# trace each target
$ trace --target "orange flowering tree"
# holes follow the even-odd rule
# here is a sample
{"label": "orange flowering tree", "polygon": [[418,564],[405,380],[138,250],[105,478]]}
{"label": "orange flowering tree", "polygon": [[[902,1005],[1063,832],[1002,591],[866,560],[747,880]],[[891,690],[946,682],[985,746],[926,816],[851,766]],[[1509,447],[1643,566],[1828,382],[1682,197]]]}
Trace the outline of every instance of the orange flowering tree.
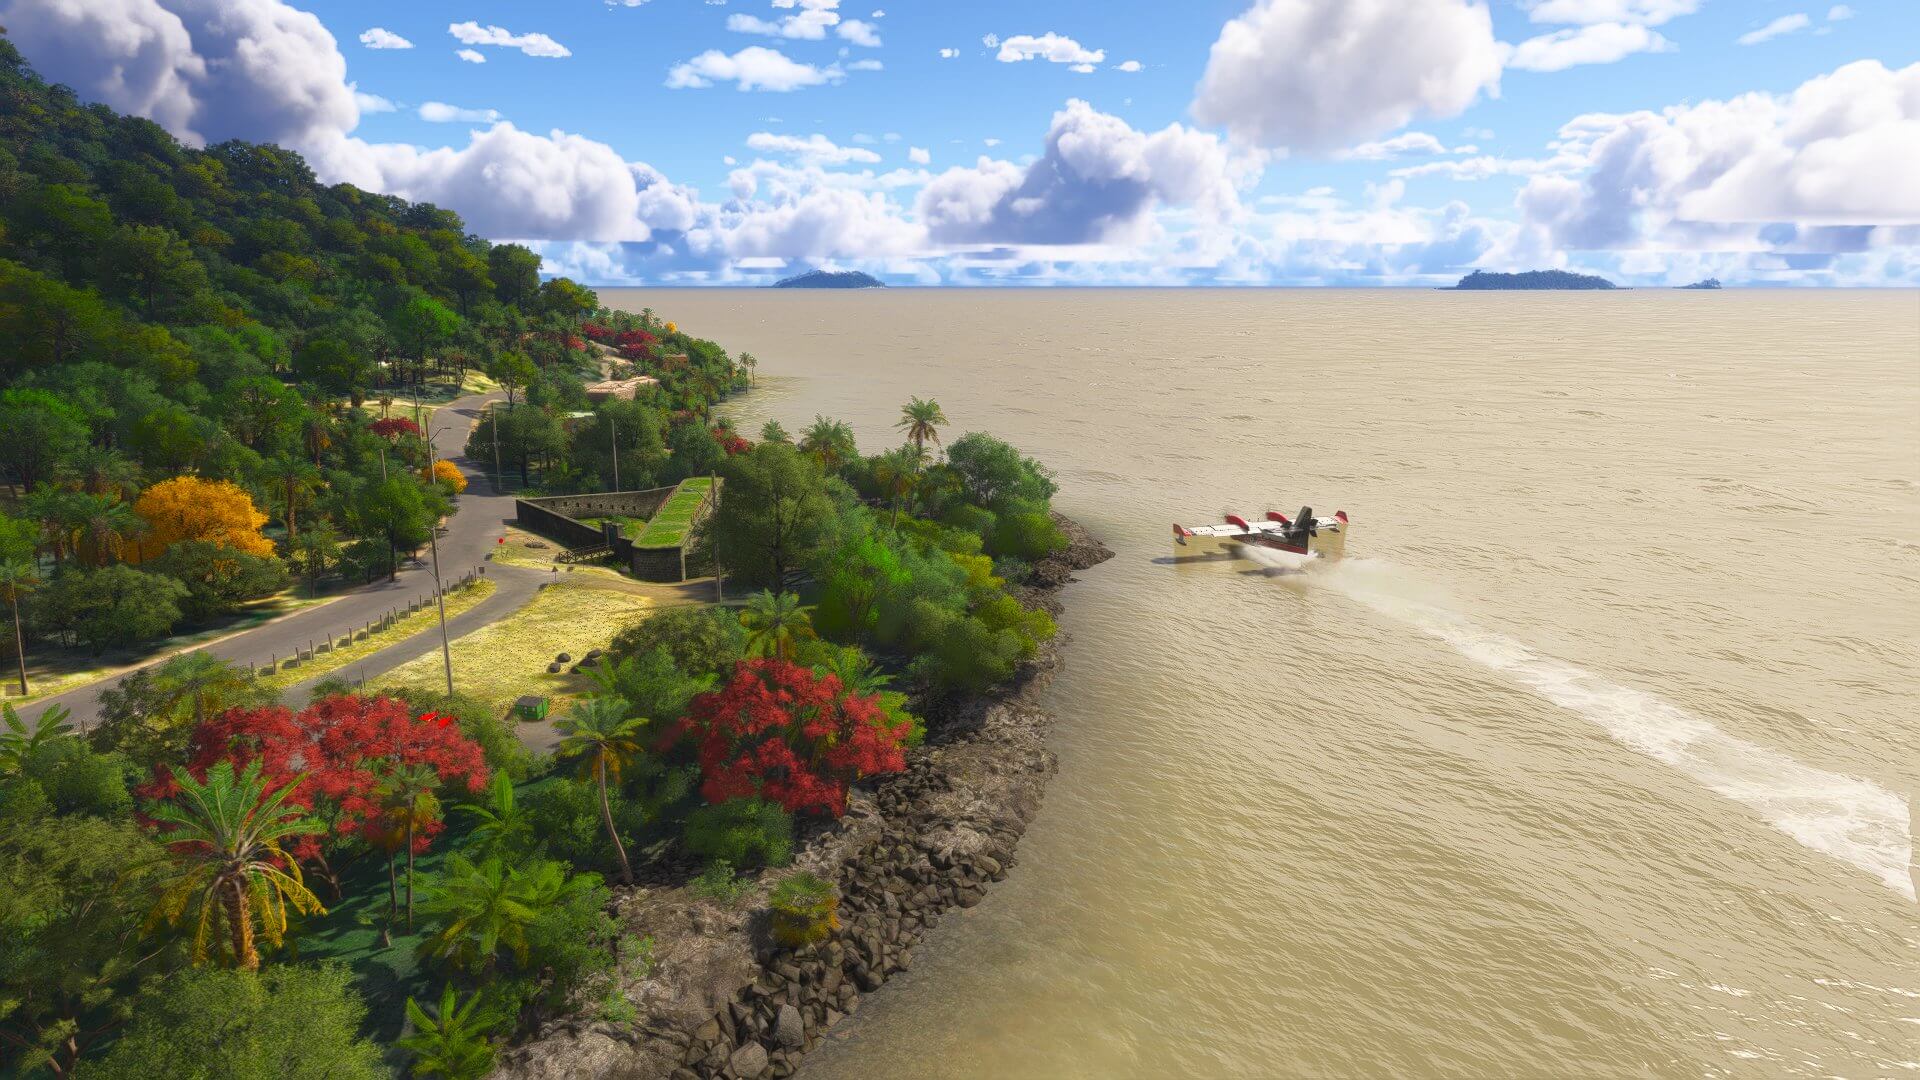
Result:
{"label": "orange flowering tree", "polygon": [[138,544],[141,560],[155,558],[180,541],[199,540],[220,544],[255,556],[270,557],[276,553],[273,544],[260,532],[269,516],[257,509],[248,493],[234,483],[184,476],[156,483],[141,493],[134,508],[147,523],[148,531]]}
{"label": "orange flowering tree", "polygon": [[430,471],[423,471],[423,478],[430,482],[444,485],[454,494],[461,494],[469,484],[463,473],[451,462],[444,459],[439,459],[434,461]]}

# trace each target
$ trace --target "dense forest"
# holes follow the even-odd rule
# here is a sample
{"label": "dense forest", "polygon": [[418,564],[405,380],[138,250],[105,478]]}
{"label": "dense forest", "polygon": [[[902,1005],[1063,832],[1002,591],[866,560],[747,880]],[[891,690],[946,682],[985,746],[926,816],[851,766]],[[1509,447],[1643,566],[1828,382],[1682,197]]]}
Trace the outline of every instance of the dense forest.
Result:
{"label": "dense forest", "polygon": [[[163,653],[168,635],[290,593],[346,588],[391,573],[456,506],[467,475],[432,456],[419,418],[435,404],[483,390],[500,399],[466,447],[502,483],[554,494],[632,489],[718,472],[726,497],[695,538],[699,559],[723,567],[745,604],[664,608],[615,635],[541,754],[493,704],[463,696],[324,684],[295,708],[207,652],[181,652],[120,679],[86,719],[55,709],[31,725],[6,704],[0,732],[0,1071],[23,1075],[245,1077],[483,1076],[499,1047],[563,1013],[616,1024],[634,1019],[620,986],[648,970],[651,942],[615,920],[617,892],[643,879],[732,904],[755,877],[790,863],[803,821],[837,819],[859,780],[899,771],[946,699],[1004,682],[1055,632],[1051,618],[1018,599],[1035,562],[1062,548],[1047,470],[989,434],[944,439],[940,405],[916,398],[901,409],[901,447],[862,456],[847,425],[822,417],[793,435],[774,422],[745,439],[713,407],[752,382],[754,364],[649,313],[610,312],[575,282],[543,279],[532,251],[471,236],[452,212],[317,180],[297,155],[268,145],[182,146],[152,123],[86,104],[38,79],[0,38],[0,597],[11,625],[5,656],[27,692],[27,654]],[[776,937],[815,942],[834,925],[832,888],[807,873],[783,873],[769,900]],[[632,399],[586,393],[607,378],[640,380]]]}

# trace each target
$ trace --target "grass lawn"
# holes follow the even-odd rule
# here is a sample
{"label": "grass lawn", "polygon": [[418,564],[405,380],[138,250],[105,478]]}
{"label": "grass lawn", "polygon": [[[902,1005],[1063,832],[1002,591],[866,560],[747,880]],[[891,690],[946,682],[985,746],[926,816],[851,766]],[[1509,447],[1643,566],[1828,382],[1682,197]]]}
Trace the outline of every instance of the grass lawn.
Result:
{"label": "grass lawn", "polygon": [[682,481],[636,539],[636,545],[643,548],[667,548],[681,546],[696,514],[711,490],[713,481],[710,477],[694,477]]}
{"label": "grass lawn", "polygon": [[[457,691],[475,696],[502,711],[521,695],[539,695],[554,699],[554,714],[562,711],[565,700],[584,694],[593,685],[587,676],[566,673],[550,674],[545,670],[559,652],[569,652],[576,661],[592,648],[604,648],[618,631],[653,606],[649,599],[626,592],[596,587],[588,581],[562,580],[544,589],[527,605],[501,620],[454,641],[451,649]],[[402,664],[377,681],[384,686],[436,689],[443,686],[441,659],[437,653]]]}
{"label": "grass lawn", "polygon": [[[317,654],[313,660],[258,679],[258,685],[277,691],[301,682],[333,673],[411,636],[435,628],[439,617],[437,607],[431,605],[398,620],[392,628],[373,634],[344,648],[336,648],[324,654]],[[446,616],[451,619],[480,603],[494,592],[496,585],[491,579],[481,578],[466,588],[449,593],[446,600]]]}

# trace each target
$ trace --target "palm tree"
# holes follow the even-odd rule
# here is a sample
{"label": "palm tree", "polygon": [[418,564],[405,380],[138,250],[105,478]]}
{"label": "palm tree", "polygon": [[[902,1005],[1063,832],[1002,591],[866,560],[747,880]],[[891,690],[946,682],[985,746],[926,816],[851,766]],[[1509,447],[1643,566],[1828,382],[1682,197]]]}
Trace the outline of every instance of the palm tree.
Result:
{"label": "palm tree", "polygon": [[323,519],[317,526],[312,526],[300,535],[296,548],[308,580],[310,598],[316,592],[318,578],[325,570],[327,560],[339,555],[339,533],[332,523]]}
{"label": "palm tree", "polygon": [[38,566],[30,559],[0,559],[0,592],[4,592],[11,609],[15,640],[15,647],[19,681],[22,697],[29,693],[24,653],[24,640],[20,604],[21,595],[39,584]]}
{"label": "palm tree", "polygon": [[483,856],[507,856],[522,850],[524,844],[532,838],[532,824],[526,813],[517,808],[514,782],[503,772],[496,772],[490,782],[487,804],[462,804],[455,807],[456,811],[470,816],[475,822],[469,835],[471,846]]}
{"label": "palm tree", "polygon": [[288,545],[291,550],[298,540],[296,515],[299,503],[314,491],[320,477],[318,468],[300,458],[282,455],[266,462],[264,477],[275,486],[282,498],[283,520],[288,532]]}
{"label": "palm tree", "polygon": [[57,474],[61,479],[92,495],[115,494],[125,498],[139,486],[140,467],[117,451],[89,445],[62,463]]}
{"label": "palm tree", "polygon": [[440,928],[420,946],[426,956],[443,959],[474,976],[484,975],[492,969],[503,946],[513,954],[517,962],[525,964],[529,954],[528,928],[544,913],[576,892],[598,883],[597,874],[568,875],[561,863],[543,859],[524,869],[509,869],[496,857],[477,864],[457,853],[449,855],[439,876],[424,893],[421,905],[422,915],[441,921]]}
{"label": "palm tree", "polygon": [[750,379],[750,386],[756,383],[756,377],[758,360],[750,353],[742,352],[738,362],[749,371]]}
{"label": "palm tree", "polygon": [[939,443],[937,428],[949,423],[937,402],[930,399],[924,400],[914,396],[902,409],[902,416],[895,426],[905,431],[907,439],[923,451],[928,442]]}
{"label": "palm tree", "polygon": [[324,413],[315,412],[307,415],[302,422],[302,439],[316,466],[321,462],[323,452],[332,445],[332,429],[330,418]]}
{"label": "palm tree", "polygon": [[854,436],[850,428],[844,423],[816,415],[815,422],[804,431],[799,449],[819,462],[828,473],[835,473],[857,454]]}
{"label": "palm tree", "polygon": [[[418,831],[440,819],[440,808],[436,793],[441,781],[438,774],[428,765],[416,763],[394,766],[381,779],[379,789],[381,803],[394,839],[405,850],[407,873],[407,927],[412,930],[414,901],[415,838]],[[390,885],[390,922],[397,909],[393,854],[390,846],[388,858]]]}
{"label": "palm tree", "polygon": [[848,692],[858,696],[871,696],[884,692],[894,679],[876,667],[859,647],[847,646],[833,649],[819,669],[838,678]]}
{"label": "palm tree", "polygon": [[924,450],[913,446],[906,446],[883,454],[873,459],[873,479],[889,498],[891,505],[891,527],[897,529],[901,503],[915,489],[924,459]]}
{"label": "palm tree", "polygon": [[617,782],[623,767],[644,753],[641,736],[649,720],[629,715],[629,703],[622,698],[598,694],[576,704],[568,716],[555,726],[563,738],[556,751],[558,757],[576,759],[582,771],[593,776],[598,787],[604,825],[615,847],[623,883],[632,884],[632,873],[627,854],[613,822],[608,791],[609,774]]}
{"label": "palm tree", "polygon": [[11,703],[0,703],[0,723],[6,730],[0,730],[0,776],[21,771],[43,749],[72,735],[73,727],[65,721],[70,717],[70,710],[62,706],[51,706],[44,712],[31,733]]}
{"label": "palm tree", "polygon": [[764,590],[750,596],[739,620],[747,632],[746,643],[749,654],[791,661],[798,642],[812,638],[814,634],[808,614],[796,594],[784,592],[777,594]]}
{"label": "palm tree", "polygon": [[487,1009],[479,1009],[484,995],[476,991],[461,1005],[450,982],[444,988],[437,1010],[431,1015],[409,995],[406,1004],[406,1013],[416,1033],[397,1039],[397,1045],[413,1054],[412,1073],[416,1076],[437,1076],[452,1080],[479,1080],[492,1070],[495,1054],[487,1036],[500,1023],[501,1017]]}
{"label": "palm tree", "polygon": [[261,961],[255,943],[255,920],[269,944],[278,944],[285,934],[289,906],[300,912],[324,915],[324,908],[302,881],[298,865],[280,846],[285,839],[324,831],[324,826],[285,801],[301,778],[269,791],[257,759],[236,775],[231,761],[216,762],[203,784],[179,766],[170,767],[180,792],[170,800],[150,804],[146,814],[162,829],[160,837],[175,861],[172,880],[163,892],[155,914],[177,924],[190,916],[194,919],[193,956],[196,963],[205,960],[209,938],[223,919],[235,963],[242,969],[257,970]]}
{"label": "palm tree", "polygon": [[216,703],[249,687],[247,679],[228,663],[204,651],[197,651],[177,655],[155,669],[156,687],[165,697],[169,711],[183,701],[192,702],[194,726],[204,723],[210,711],[209,702]]}
{"label": "palm tree", "polygon": [[762,442],[777,442],[788,443],[792,441],[791,436],[777,420],[768,420],[761,429],[760,435]]}
{"label": "palm tree", "polygon": [[90,565],[97,567],[119,558],[126,542],[145,532],[148,524],[132,507],[117,496],[96,495],[87,497],[81,533],[80,548]]}

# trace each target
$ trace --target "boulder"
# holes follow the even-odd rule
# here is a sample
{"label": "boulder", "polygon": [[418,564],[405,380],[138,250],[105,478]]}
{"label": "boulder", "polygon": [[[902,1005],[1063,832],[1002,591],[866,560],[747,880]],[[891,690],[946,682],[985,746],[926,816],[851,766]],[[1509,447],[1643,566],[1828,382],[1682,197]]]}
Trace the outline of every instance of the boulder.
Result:
{"label": "boulder", "polygon": [[729,1067],[734,1076],[744,1080],[756,1077],[767,1068],[769,1061],[767,1051],[757,1042],[749,1042],[734,1051],[729,1060]]}
{"label": "boulder", "polygon": [[802,1047],[805,1041],[805,1029],[803,1019],[798,1009],[789,1003],[780,1007],[774,1026],[774,1035],[777,1042],[784,1048],[795,1049]]}
{"label": "boulder", "polygon": [[562,672],[562,664],[555,662],[548,665],[546,671],[550,674],[556,674]]}
{"label": "boulder", "polygon": [[563,664],[570,663],[572,659],[570,654],[566,652],[561,652],[556,657],[556,662]]}

